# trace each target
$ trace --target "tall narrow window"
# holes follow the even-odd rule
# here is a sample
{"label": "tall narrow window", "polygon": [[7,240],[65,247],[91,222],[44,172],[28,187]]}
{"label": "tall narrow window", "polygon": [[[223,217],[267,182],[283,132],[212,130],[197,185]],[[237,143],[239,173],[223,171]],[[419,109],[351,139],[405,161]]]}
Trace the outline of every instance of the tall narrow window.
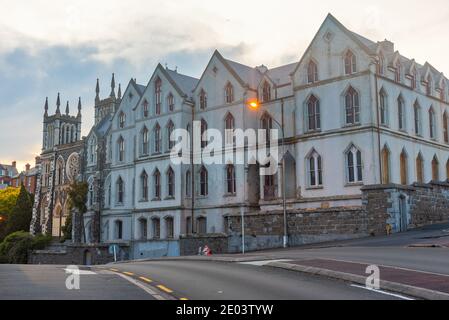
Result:
{"label": "tall narrow window", "polygon": [[405,150],[403,150],[400,156],[400,172],[401,184],[403,185],[407,185],[408,183],[408,158],[406,153]]}
{"label": "tall narrow window", "polygon": [[363,182],[362,154],[360,150],[359,150],[354,146],[353,146],[347,151],[346,155],[347,177],[348,183],[354,183]]}
{"label": "tall narrow window", "polygon": [[116,220],[115,223],[115,237],[117,240],[121,240],[123,237],[123,222],[120,220]]}
{"label": "tall narrow window", "polygon": [[155,82],[155,114],[158,115],[161,113],[162,97],[162,82],[160,78],[157,78]]}
{"label": "tall narrow window", "polygon": [[202,89],[201,89],[199,97],[200,103],[200,109],[202,109],[203,110],[207,108],[207,96],[206,92]]}
{"label": "tall narrow window", "polygon": [[397,101],[398,111],[398,126],[399,130],[405,130],[405,116],[404,101],[402,97],[403,96],[400,96]]}
{"label": "tall narrow window", "polygon": [[416,168],[417,182],[419,183],[423,183],[424,181],[424,161],[422,156],[420,152],[416,160]]}
{"label": "tall narrow window", "polygon": [[174,97],[172,93],[170,93],[167,98],[167,102],[168,110],[171,112],[173,112],[175,107]]}
{"label": "tall narrow window", "polygon": [[119,115],[119,128],[123,128],[125,127],[126,117],[126,116],[122,111]]}
{"label": "tall narrow window", "polygon": [[402,81],[402,68],[401,63],[398,58],[398,60],[395,66],[395,81],[399,83]]}
{"label": "tall narrow window", "polygon": [[145,118],[149,117],[149,104],[147,100],[145,99],[143,103],[143,117]]}
{"label": "tall narrow window", "polygon": [[173,122],[170,120],[168,123],[166,128],[167,132],[167,143],[168,151],[171,151],[172,149],[175,145],[175,140],[171,140],[171,136],[174,131],[175,128]]}
{"label": "tall narrow window", "polygon": [[322,159],[320,155],[315,151],[313,151],[310,155],[307,160],[308,166],[308,177],[309,181],[308,182],[310,187],[318,187],[323,185],[322,172]]}
{"label": "tall narrow window", "polygon": [[146,172],[147,171],[143,171],[140,178],[141,178],[141,200],[144,201],[148,201],[148,176]]}
{"label": "tall narrow window", "polygon": [[266,144],[267,148],[269,148],[271,139],[271,131],[273,127],[273,120],[269,114],[267,113],[266,113],[262,116],[261,121],[261,129],[264,130],[265,130],[265,134]]}
{"label": "tall narrow window", "polygon": [[153,239],[160,239],[160,219],[156,217],[154,218],[152,218],[152,233]]}
{"label": "tall narrow window", "polygon": [[141,132],[141,145],[142,143],[141,154],[144,155],[148,155],[149,153],[149,132],[147,128],[145,127],[144,127]]}
{"label": "tall narrow window", "polygon": [[350,87],[347,91],[345,95],[345,100],[346,120],[346,124],[350,125],[354,124],[358,124],[360,121],[360,109],[359,96],[357,92],[354,88]]}
{"label": "tall narrow window", "polygon": [[207,122],[203,119],[201,121],[201,148],[205,148],[206,147],[208,143],[208,139],[207,134],[208,126]]}
{"label": "tall narrow window", "polygon": [[446,110],[443,115],[443,131],[444,141],[445,143],[449,143],[449,138],[448,123],[449,119],[448,118],[448,114]]}
{"label": "tall narrow window", "polygon": [[200,171],[200,195],[203,196],[207,196],[208,194],[208,173],[207,169],[203,166]]}
{"label": "tall narrow window", "polygon": [[421,135],[421,118],[420,120],[421,114],[421,108],[418,102],[416,101],[414,105],[414,115],[415,133],[417,135]]}
{"label": "tall narrow window", "polygon": [[436,124],[435,117],[435,113],[433,109],[433,107],[432,106],[429,110],[429,132],[431,140],[436,138],[436,130],[435,126]]}
{"label": "tall narrow window", "polygon": [[161,152],[161,130],[159,124],[156,124],[156,125],[153,130],[154,140],[154,153],[156,154]]}
{"label": "tall narrow window", "polygon": [[382,165],[382,184],[389,184],[390,182],[390,152],[386,146],[385,146],[382,151],[381,154],[381,158],[382,162],[381,167]]}
{"label": "tall narrow window", "polygon": [[310,61],[308,65],[308,74],[307,72],[308,78],[308,83],[313,83],[318,81],[318,69],[317,65],[314,61]]}
{"label": "tall narrow window", "polygon": [[161,186],[160,181],[161,183],[161,178],[159,170],[156,169],[156,170],[153,175],[154,196],[154,197],[157,201],[158,200],[161,198]]}
{"label": "tall narrow window", "polygon": [[124,183],[121,177],[120,176],[117,182],[117,203],[119,204],[123,204],[124,196]]}
{"label": "tall narrow window", "polygon": [[379,75],[383,75],[384,74],[385,64],[385,59],[383,54],[381,52],[378,58],[377,68],[377,72]]}
{"label": "tall narrow window", "polygon": [[186,172],[185,177],[185,189],[186,197],[191,197],[192,193],[192,185],[191,174],[190,170]]}
{"label": "tall narrow window", "polygon": [[432,95],[432,90],[433,92],[432,88],[433,84],[431,75],[430,74],[427,78],[426,87],[426,94],[428,95]]}
{"label": "tall narrow window", "polygon": [[231,83],[228,83],[225,88],[225,102],[229,104],[234,102],[234,89]]}
{"label": "tall narrow window", "polygon": [[118,141],[118,160],[119,162],[123,162],[125,159],[125,143],[123,137],[120,136],[119,140]]}
{"label": "tall narrow window", "polygon": [[226,168],[226,178],[227,194],[235,194],[236,192],[236,182],[235,169],[234,165],[227,165]]}
{"label": "tall narrow window", "polygon": [[270,84],[266,81],[265,81],[262,88],[262,100],[263,102],[267,102],[271,100],[271,88]]}
{"label": "tall narrow window", "polygon": [[200,234],[206,234],[207,232],[207,219],[204,217],[198,217],[197,220],[197,232]]}
{"label": "tall narrow window", "polygon": [[439,162],[436,156],[437,155],[435,155],[432,161],[432,180],[435,181],[439,181]]}
{"label": "tall narrow window", "polygon": [[440,98],[442,101],[446,101],[446,86],[444,82],[442,82],[440,89]]}
{"label": "tall narrow window", "polygon": [[175,175],[173,169],[170,167],[167,172],[167,191],[168,197],[172,198],[175,197]]}
{"label": "tall narrow window", "polygon": [[228,113],[228,114],[225,119],[225,144],[228,145],[233,145],[235,141],[234,136],[235,120],[231,113]]}
{"label": "tall narrow window", "polygon": [[165,217],[166,233],[166,238],[169,239],[173,239],[174,237],[174,222],[173,217],[167,217],[166,219]]}
{"label": "tall narrow window", "polygon": [[345,74],[348,75],[352,74],[356,72],[357,72],[357,67],[356,56],[349,50],[348,50],[344,57],[345,69]]}
{"label": "tall narrow window", "polygon": [[382,125],[386,126],[388,123],[388,114],[387,97],[385,91],[382,89],[380,92],[379,96],[380,112],[380,117],[381,125]]}
{"label": "tall narrow window", "polygon": [[313,95],[308,99],[307,104],[307,109],[308,129],[309,131],[313,131],[320,130],[321,125],[320,112],[320,107],[319,100]]}
{"label": "tall narrow window", "polygon": [[147,239],[147,220],[148,219],[143,218],[139,219],[140,237],[140,239],[145,240]]}

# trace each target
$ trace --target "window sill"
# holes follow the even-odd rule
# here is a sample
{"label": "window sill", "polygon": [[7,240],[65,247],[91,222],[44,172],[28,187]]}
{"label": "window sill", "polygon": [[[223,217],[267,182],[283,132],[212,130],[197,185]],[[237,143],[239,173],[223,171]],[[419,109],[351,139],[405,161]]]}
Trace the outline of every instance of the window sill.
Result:
{"label": "window sill", "polygon": [[162,155],[162,152],[156,152],[152,153],[152,156],[157,156]]}
{"label": "window sill", "polygon": [[147,199],[141,199],[137,202],[142,203],[146,203],[150,201]]}
{"label": "window sill", "polygon": [[154,202],[158,202],[161,201],[161,198],[154,198],[150,201]]}
{"label": "window sill", "polygon": [[318,129],[314,130],[308,130],[304,133],[307,134],[314,134],[323,132],[320,130],[322,129]]}
{"label": "window sill", "polygon": [[362,182],[356,182],[352,183],[347,183],[346,182],[345,187],[351,187],[364,186],[364,183]]}
{"label": "window sill", "polygon": [[322,190],[325,188],[322,186],[310,186],[305,189],[307,190]]}
{"label": "window sill", "polygon": [[230,198],[238,196],[236,194],[236,193],[227,193],[222,197],[226,198]]}
{"label": "window sill", "polygon": [[346,124],[342,127],[344,128],[348,128],[357,127],[361,125],[360,123],[356,123],[352,124]]}
{"label": "window sill", "polygon": [[165,198],[163,199],[165,200],[175,200],[175,197],[173,196],[169,196]]}
{"label": "window sill", "polygon": [[198,195],[197,194],[196,199],[201,199],[199,200],[203,199],[207,199],[209,197],[206,195]]}

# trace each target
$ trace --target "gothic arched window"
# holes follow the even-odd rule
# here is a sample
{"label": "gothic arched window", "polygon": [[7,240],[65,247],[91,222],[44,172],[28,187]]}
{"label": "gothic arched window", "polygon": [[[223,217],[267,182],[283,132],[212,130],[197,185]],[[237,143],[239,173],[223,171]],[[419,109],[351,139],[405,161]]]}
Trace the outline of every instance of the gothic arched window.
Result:
{"label": "gothic arched window", "polygon": [[307,126],[308,131],[313,131],[320,130],[321,126],[320,109],[320,104],[318,99],[313,95],[307,100],[307,116],[308,122],[307,120],[308,128]]}
{"label": "gothic arched window", "polygon": [[318,69],[317,65],[314,61],[310,61],[308,65],[307,72],[308,79],[308,83],[313,83],[318,81]]}
{"label": "gothic arched window", "polygon": [[360,121],[360,104],[359,95],[357,91],[352,87],[351,87],[346,91],[345,98],[346,124],[350,125],[354,124],[358,124]]}
{"label": "gothic arched window", "polygon": [[348,75],[352,74],[356,72],[357,72],[357,64],[356,57],[353,53],[352,51],[348,50],[345,55],[344,59],[345,69],[345,74]]}

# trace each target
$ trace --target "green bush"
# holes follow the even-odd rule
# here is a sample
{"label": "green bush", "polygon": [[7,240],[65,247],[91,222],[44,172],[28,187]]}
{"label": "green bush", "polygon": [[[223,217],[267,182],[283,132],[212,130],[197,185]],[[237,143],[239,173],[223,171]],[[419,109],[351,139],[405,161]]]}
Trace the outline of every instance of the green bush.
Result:
{"label": "green bush", "polygon": [[39,235],[35,237],[31,236],[28,232],[18,231],[7,236],[4,240],[0,245],[0,263],[21,264],[26,264],[28,260],[28,252],[31,250],[40,250],[45,248],[51,241],[51,237],[47,236]]}

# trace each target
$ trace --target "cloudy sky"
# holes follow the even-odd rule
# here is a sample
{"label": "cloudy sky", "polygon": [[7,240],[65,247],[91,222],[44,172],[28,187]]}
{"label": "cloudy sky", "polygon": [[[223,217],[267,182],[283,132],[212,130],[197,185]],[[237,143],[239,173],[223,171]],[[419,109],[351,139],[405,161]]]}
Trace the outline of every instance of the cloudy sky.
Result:
{"label": "cloudy sky", "polygon": [[358,0],[322,0],[318,1],[288,0],[269,1],[261,0],[168,0],[130,0],[126,1],[108,0],[0,0],[2,15],[0,22],[0,163],[9,163],[16,159],[21,170],[26,162],[34,163],[34,156],[40,153],[43,109],[45,97],[49,96],[50,112],[54,112],[56,96],[59,91],[64,104],[68,100],[75,113],[77,97],[81,96],[83,101],[83,135],[87,134],[92,123],[95,80],[100,78],[103,97],[108,95],[111,73],[115,72],[117,81],[125,85],[131,77],[145,85],[157,63],[167,64],[171,68],[177,66],[179,71],[194,76],[199,76],[216,47],[224,56],[253,66],[263,64],[273,67],[282,64],[298,61],[329,11],[350,29],[377,41],[386,38],[394,42],[401,53],[422,63],[428,61],[449,76],[449,5],[447,0],[395,0],[362,1]]}

